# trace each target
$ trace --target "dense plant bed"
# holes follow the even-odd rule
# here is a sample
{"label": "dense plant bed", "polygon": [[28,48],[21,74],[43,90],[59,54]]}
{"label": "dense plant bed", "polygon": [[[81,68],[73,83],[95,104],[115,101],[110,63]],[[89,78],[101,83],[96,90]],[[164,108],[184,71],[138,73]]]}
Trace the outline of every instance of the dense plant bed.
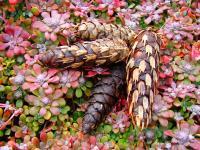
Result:
{"label": "dense plant bed", "polygon": [[[200,29],[200,4],[198,1],[178,0],[157,0],[153,1],[139,0],[95,0],[91,1],[85,0],[51,0],[47,1],[43,0],[0,0],[0,150],[15,149],[23,150],[30,149],[72,149],[93,150],[124,149],[169,149],[178,150],[191,149],[198,150],[200,146],[200,52],[200,43],[199,39]],[[122,63],[120,69],[116,71],[114,65],[106,66],[89,66],[75,69],[58,67],[49,67],[40,62],[41,55],[50,49],[54,49],[58,46],[65,46],[75,41],[81,42],[81,38],[76,39],[70,29],[82,21],[91,22],[98,22],[125,26],[136,32],[150,28],[161,38],[162,44],[160,50],[160,64],[159,64],[157,92],[152,105],[152,117],[150,125],[142,130],[138,127],[132,124],[131,116],[129,112],[129,106],[127,101],[126,82],[124,78],[125,71]],[[102,98],[108,97],[104,104],[105,112],[98,112],[97,108],[101,103],[88,102],[91,97],[99,94],[103,94]],[[88,122],[87,118],[83,119],[84,115],[92,112],[95,110],[94,116],[97,121],[96,129],[92,129],[89,133],[86,125]],[[110,92],[102,93],[98,86],[103,89],[107,89]],[[87,134],[82,133],[83,125]],[[99,42],[104,44],[110,40]],[[125,46],[120,43],[116,46]],[[108,98],[109,93],[114,95]],[[113,104],[113,109],[108,107]],[[119,40],[113,42],[118,44]],[[115,89],[118,85],[120,89]],[[103,119],[107,113],[109,115]],[[121,73],[116,75],[119,70]],[[112,88],[108,86],[112,84]]]}

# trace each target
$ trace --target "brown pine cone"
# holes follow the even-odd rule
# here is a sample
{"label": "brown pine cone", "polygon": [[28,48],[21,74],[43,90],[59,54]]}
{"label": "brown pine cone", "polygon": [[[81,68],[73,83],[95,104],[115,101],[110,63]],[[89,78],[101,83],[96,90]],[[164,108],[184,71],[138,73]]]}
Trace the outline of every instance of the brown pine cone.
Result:
{"label": "brown pine cone", "polygon": [[136,36],[136,33],[134,31],[129,28],[125,26],[111,24],[101,23],[97,21],[92,22],[90,21],[88,22],[83,22],[69,29],[74,35],[70,37],[70,41],[75,42],[79,39],[92,41],[93,40],[107,38],[113,39],[114,38],[119,38],[127,42],[135,36]]}
{"label": "brown pine cone", "polygon": [[106,65],[124,60],[128,55],[129,51],[127,45],[123,40],[119,39],[98,39],[98,40],[86,42],[78,43],[73,44],[75,45],[67,46],[60,46],[52,50],[49,50],[43,53],[40,59],[41,62],[45,65],[49,67],[71,68],[77,68],[84,65],[89,65],[93,66]]}
{"label": "brown pine cone", "polygon": [[159,53],[160,49],[161,41],[155,33],[148,30],[146,31],[141,31],[138,36],[134,39],[133,40],[131,44],[131,52],[128,58],[126,69],[127,76],[126,80],[128,85],[127,88],[127,94],[128,94],[127,98],[129,102],[129,113],[131,114],[132,118],[133,124],[141,128],[147,127],[151,119],[152,105],[154,100],[154,96],[156,92],[156,86],[158,79],[157,70],[158,72],[159,62]]}
{"label": "brown pine cone", "polygon": [[94,129],[97,125],[101,123],[106,116],[110,113],[115,105],[116,104],[121,92],[123,91],[123,88],[125,76],[125,65],[121,63],[122,64],[118,64],[113,67],[112,67],[110,75],[106,77],[102,77],[100,81],[98,81],[93,90],[89,100],[89,105],[85,114],[83,121],[82,129],[84,133],[88,133]]}

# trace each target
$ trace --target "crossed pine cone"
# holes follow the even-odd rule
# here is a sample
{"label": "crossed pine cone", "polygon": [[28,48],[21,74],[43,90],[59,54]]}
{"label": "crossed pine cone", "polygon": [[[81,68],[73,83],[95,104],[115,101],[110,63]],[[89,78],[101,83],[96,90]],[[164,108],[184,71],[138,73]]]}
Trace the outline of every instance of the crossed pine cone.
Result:
{"label": "crossed pine cone", "polygon": [[[89,106],[83,120],[83,131],[86,133],[95,128],[112,109],[117,100],[117,97],[120,92],[120,86],[123,85],[123,80],[126,80],[127,85],[127,99],[129,106],[129,111],[133,124],[142,129],[148,126],[151,120],[152,106],[154,99],[158,79],[159,53],[161,42],[157,34],[149,30],[141,31],[137,33],[127,27],[123,27],[118,25],[108,24],[96,22],[83,22],[70,29],[74,34],[71,38],[73,41],[73,45],[67,46],[60,46],[54,49],[46,51],[41,58],[41,62],[48,67],[77,68],[81,66],[96,66],[113,64],[119,62],[126,62],[126,67],[114,66],[111,70],[111,75],[103,78],[96,84],[89,101]],[[126,79],[124,77],[123,68],[126,69]],[[78,39],[85,40],[84,42],[76,42]]]}

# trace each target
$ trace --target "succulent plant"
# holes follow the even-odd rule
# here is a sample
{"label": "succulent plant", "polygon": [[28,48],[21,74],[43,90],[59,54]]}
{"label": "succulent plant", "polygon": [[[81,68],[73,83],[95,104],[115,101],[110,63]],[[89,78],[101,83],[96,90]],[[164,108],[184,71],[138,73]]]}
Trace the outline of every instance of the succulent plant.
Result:
{"label": "succulent plant", "polygon": [[173,81],[174,71],[171,65],[169,64],[164,64],[160,66],[160,71],[159,69],[160,73],[159,71],[159,76],[162,82],[160,82],[160,88],[164,88],[162,87],[163,85],[165,89],[165,86],[167,86],[171,85]]}
{"label": "succulent plant", "polygon": [[7,25],[5,28],[5,33],[1,33],[0,36],[0,50],[6,52],[6,56],[9,57],[14,57],[12,56],[17,55],[24,54],[26,50],[30,45],[31,44],[28,40],[30,36],[30,34],[22,28],[18,26]]}
{"label": "succulent plant", "polygon": [[196,41],[198,42],[194,42],[192,46],[192,50],[191,55],[192,59],[196,60],[196,61],[200,60],[200,41]]}
{"label": "succulent plant", "polygon": [[65,94],[67,91],[70,87],[75,88],[79,86],[79,80],[81,73],[80,71],[72,70],[66,70],[62,72],[59,74],[60,81],[59,82],[62,88],[62,90]]}
{"label": "succulent plant", "polygon": [[193,113],[190,115],[190,118],[193,118],[195,116],[199,116],[200,114],[200,105],[193,105],[188,108],[187,109],[191,112]]}
{"label": "succulent plant", "polygon": [[11,105],[10,105],[8,101],[6,104],[2,103],[0,103],[0,108],[4,108],[4,112],[8,112],[8,114],[11,114],[12,112],[12,115],[8,115],[8,116],[4,118],[4,116],[7,116],[5,115],[4,114],[3,118],[0,118],[3,120],[0,120],[0,130],[4,130],[2,129],[6,128],[7,125],[11,123],[10,122],[14,117],[19,115],[19,114],[23,112],[23,109],[22,108],[18,109],[17,109]]}
{"label": "succulent plant", "polygon": [[124,21],[126,26],[130,27],[130,28],[135,30],[141,27],[138,26],[140,25],[140,21],[142,17],[142,13],[141,13],[134,11],[130,11],[129,9],[128,13],[126,9],[121,11],[124,11],[124,15],[125,17]]}
{"label": "succulent plant", "polygon": [[175,149],[183,149],[190,148],[195,149],[195,150],[199,148],[200,144],[199,140],[198,140],[194,138],[195,134],[197,134],[199,131],[199,125],[190,125],[186,122],[181,122],[179,126],[180,126],[180,128],[175,130],[176,131],[167,130],[163,133],[167,136],[173,137],[172,138],[172,143],[171,141],[172,147],[170,148]]}
{"label": "succulent plant", "polygon": [[70,10],[74,11],[74,14],[73,15],[77,17],[87,17],[87,15],[90,11],[91,9],[91,5],[92,1],[90,2],[78,0],[72,0],[72,4],[71,2],[69,7],[70,9]]}
{"label": "succulent plant", "polygon": [[63,1],[60,1],[60,5],[59,6],[56,2],[55,4],[55,0],[48,0],[48,2],[44,0],[39,1],[37,0],[29,0],[29,3],[26,3],[26,4],[28,8],[33,14],[37,16],[42,12],[51,12],[52,10],[56,10],[61,11],[62,9],[61,5],[62,6],[64,6],[64,5]]}
{"label": "succulent plant", "polygon": [[179,80],[183,80],[183,79],[187,78],[192,82],[196,82],[194,81],[198,82],[200,80],[199,77],[200,68],[198,63],[193,62],[189,61],[189,59],[187,55],[183,58],[185,59],[181,59],[180,57],[175,57],[174,63],[172,65],[174,72],[179,73],[178,78]]}
{"label": "succulent plant", "polygon": [[172,87],[168,87],[163,94],[164,96],[168,96],[174,99],[178,97],[183,98],[185,98],[187,96],[194,98],[197,98],[194,92],[197,90],[195,85],[193,84],[182,84],[184,83],[177,84],[173,82],[171,86]]}
{"label": "succulent plant", "polygon": [[26,71],[25,76],[25,81],[22,86],[23,89],[29,89],[31,92],[41,87],[43,87],[45,89],[45,93],[51,94],[53,91],[52,87],[49,86],[50,83],[59,83],[60,78],[58,77],[60,76],[56,75],[58,72],[58,70],[54,69],[48,69],[47,71],[43,70],[43,69],[40,65],[36,64],[35,63],[32,67],[33,71],[29,70]]}
{"label": "succulent plant", "polygon": [[[200,58],[199,43],[200,3],[196,1],[184,0],[159,0],[153,1],[125,0],[96,0],[92,1],[84,0],[39,0],[12,0],[6,1],[0,0],[0,116],[0,149],[68,149],[98,150],[119,149],[156,149],[160,150],[191,149],[198,150],[200,146],[199,139],[200,87],[199,62]],[[150,28],[159,34],[163,42],[160,50],[159,81],[159,92],[152,104],[152,120],[150,126],[141,131],[131,125],[128,112],[128,104],[125,92],[119,100],[117,104],[107,118],[105,123],[101,123],[98,129],[92,132],[93,135],[84,134],[80,131],[83,124],[83,115],[87,110],[87,102],[92,90],[92,86],[99,79],[112,75],[107,69],[102,66],[91,67],[90,61],[86,63],[89,67],[73,70],[61,69],[48,68],[41,66],[40,55],[53,55],[48,53],[49,45],[55,53],[57,63],[59,64],[60,50],[65,50],[72,46],[73,51],[64,52],[62,63],[74,59],[75,67],[88,60],[84,58],[95,60],[98,56],[98,64],[103,63],[102,59],[107,60],[116,58],[116,51],[118,47],[119,56],[124,56],[123,59],[129,55],[126,47],[134,49],[133,39],[140,32],[140,28],[145,29]],[[55,63],[55,57],[49,57],[47,61]],[[108,54],[106,50],[113,47],[114,51]],[[120,44],[119,39],[124,40],[127,45]],[[134,59],[134,64],[138,64],[139,60]],[[95,45],[99,46],[96,52]],[[37,78],[44,79],[38,82]],[[131,28],[121,26],[123,24]],[[146,48],[141,48],[139,43],[139,48],[146,50]],[[133,52],[139,52],[136,48]],[[134,85],[133,90],[138,89]],[[99,53],[104,55],[95,55]],[[103,58],[100,56],[108,56]]]}
{"label": "succulent plant", "polygon": [[180,112],[175,112],[174,115],[174,119],[178,122],[182,120],[184,120],[184,118],[181,114]]}
{"label": "succulent plant", "polygon": [[95,10],[101,10],[101,11],[106,9],[107,10],[107,14],[110,16],[112,16],[114,14],[115,10],[120,9],[118,8],[123,7],[127,4],[126,3],[124,0],[120,1],[116,0],[117,1],[107,0],[98,0],[97,2],[99,3],[98,7],[95,8]]}
{"label": "succulent plant", "polygon": [[45,36],[47,40],[57,41],[57,36],[56,34],[61,31],[60,30],[64,28],[69,28],[71,24],[65,21],[71,16],[67,13],[61,14],[59,14],[57,10],[52,10],[51,13],[46,12],[42,12],[41,14],[43,18],[43,20],[41,21],[35,21],[32,25],[33,28],[38,28],[40,31],[45,33]]}
{"label": "succulent plant", "polygon": [[107,121],[111,124],[113,129],[112,128],[113,132],[117,133],[120,132],[125,132],[126,128],[128,128],[130,125],[131,124],[128,116],[127,112],[126,112],[123,110],[120,111],[115,113],[111,113],[106,119],[106,121]]}
{"label": "succulent plant", "polygon": [[14,66],[14,68],[16,76],[13,76],[9,79],[12,84],[17,85],[22,85],[25,81],[25,71],[23,67],[21,66],[22,67]]}
{"label": "succulent plant", "polygon": [[184,39],[189,39],[187,40],[192,41],[195,35],[198,35],[198,29],[200,28],[198,24],[194,24],[188,25],[188,24],[181,21],[177,21],[172,19],[173,18],[168,18],[166,21],[166,23],[164,27],[159,31],[164,34],[165,34],[167,38],[171,40],[180,41]]}
{"label": "succulent plant", "polygon": [[139,29],[141,25],[140,23],[144,17],[144,21],[145,27],[152,22],[157,23],[162,20],[163,16],[163,12],[169,9],[169,6],[162,2],[163,1],[157,0],[155,1],[157,2],[146,1],[148,2],[143,2],[139,5],[136,6],[135,9],[131,10],[132,11],[128,10],[129,11],[125,10],[124,12],[125,16],[125,24],[135,30]]}
{"label": "succulent plant", "polygon": [[32,105],[32,108],[30,108],[29,113],[34,116],[34,115],[39,114],[39,115],[44,117],[45,120],[47,120],[51,119],[51,116],[56,116],[60,115],[60,117],[64,117],[63,119],[65,119],[65,117],[61,114],[65,113],[64,114],[68,112],[70,107],[66,106],[66,102],[62,96],[64,95],[60,89],[53,90],[55,91],[53,93],[49,95],[50,94],[45,94],[44,90],[40,88],[37,95],[27,95],[25,98],[26,102],[28,102],[31,107]]}
{"label": "succulent plant", "polygon": [[39,55],[34,55],[36,56],[32,57],[28,54],[25,54],[24,57],[26,61],[26,65],[28,66],[32,66],[33,65],[37,62],[38,62],[39,58]]}
{"label": "succulent plant", "polygon": [[140,5],[136,6],[136,10],[142,14],[142,16],[147,16],[147,18],[143,21],[147,24],[149,24],[153,21],[157,22],[160,21],[161,17],[162,18],[161,14],[166,10],[170,8],[166,5],[163,5],[160,0],[156,0],[158,1],[153,3],[151,2],[146,2],[142,4],[144,5]]}
{"label": "succulent plant", "polygon": [[173,99],[170,99],[170,98],[166,96],[162,97],[161,95],[156,95],[155,100],[153,104],[153,120],[156,121],[158,120],[161,125],[165,127],[168,125],[168,121],[169,119],[174,117],[174,112],[171,110],[170,110],[172,106]]}

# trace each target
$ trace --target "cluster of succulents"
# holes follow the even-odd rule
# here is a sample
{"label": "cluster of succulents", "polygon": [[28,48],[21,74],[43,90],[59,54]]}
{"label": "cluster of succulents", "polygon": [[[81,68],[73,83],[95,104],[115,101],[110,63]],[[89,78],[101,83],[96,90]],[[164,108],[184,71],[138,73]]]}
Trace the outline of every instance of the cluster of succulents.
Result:
{"label": "cluster of succulents", "polygon": [[123,132],[121,133],[125,132],[125,131],[130,125],[131,124],[129,119],[128,114],[125,113],[123,109],[122,111],[114,112],[116,113],[111,113],[107,118],[108,123],[110,123],[111,124],[113,129],[112,130],[114,133]]}
{"label": "cluster of succulents", "polygon": [[33,28],[38,28],[40,31],[45,33],[45,38],[48,40],[56,41],[57,39],[56,33],[61,31],[64,28],[68,28],[70,27],[70,23],[69,23],[65,20],[69,19],[70,15],[67,13],[63,14],[59,14],[57,10],[52,10],[50,13],[46,12],[42,12],[41,15],[43,18],[43,20],[41,21],[35,21],[32,25]]}
{"label": "cluster of succulents", "polygon": [[0,50],[2,51],[6,49],[6,56],[9,57],[13,57],[15,55],[25,54],[26,48],[32,44],[28,41],[27,41],[30,36],[30,34],[22,28],[18,26],[13,26],[9,25],[5,27],[5,33],[1,33],[0,36],[1,43],[0,46]]}
{"label": "cluster of succulents", "polygon": [[144,27],[149,24],[152,23],[158,24],[158,23],[162,22],[164,16],[164,12],[168,10],[169,8],[169,7],[166,2],[159,0],[155,0],[157,1],[152,1],[142,2],[136,6],[135,5],[135,9],[131,10],[132,12],[130,15],[128,12],[125,21],[126,25],[127,25],[134,29],[139,27],[139,25],[142,25]]}
{"label": "cluster of succulents", "polygon": [[[200,130],[200,67],[199,63],[200,59],[200,43],[198,39],[200,18],[199,1],[194,1],[178,0],[134,1],[130,0],[126,1],[122,0],[96,0],[92,1],[84,0],[52,0],[48,1],[28,0],[23,1],[19,0],[0,1],[0,149],[60,149],[89,149],[93,150],[124,149],[146,149],[150,148],[161,149],[191,149],[198,150],[200,146],[199,136]],[[105,120],[100,124],[98,128],[90,133],[92,135],[83,134],[81,130],[83,121],[84,112],[86,112],[87,101],[90,95],[96,81],[102,77],[110,74],[110,70],[106,68],[95,67],[87,68],[73,70],[64,68],[59,69],[43,67],[39,62],[40,53],[45,51],[53,45],[58,46],[68,44],[71,34],[67,29],[82,21],[89,21],[98,20],[109,23],[126,25],[134,29],[144,29],[149,27],[155,30],[162,38],[162,47],[160,59],[159,81],[159,92],[155,99],[152,108],[152,120],[150,126],[141,131],[131,124],[130,114],[128,112],[127,103],[126,99],[121,99]]]}

